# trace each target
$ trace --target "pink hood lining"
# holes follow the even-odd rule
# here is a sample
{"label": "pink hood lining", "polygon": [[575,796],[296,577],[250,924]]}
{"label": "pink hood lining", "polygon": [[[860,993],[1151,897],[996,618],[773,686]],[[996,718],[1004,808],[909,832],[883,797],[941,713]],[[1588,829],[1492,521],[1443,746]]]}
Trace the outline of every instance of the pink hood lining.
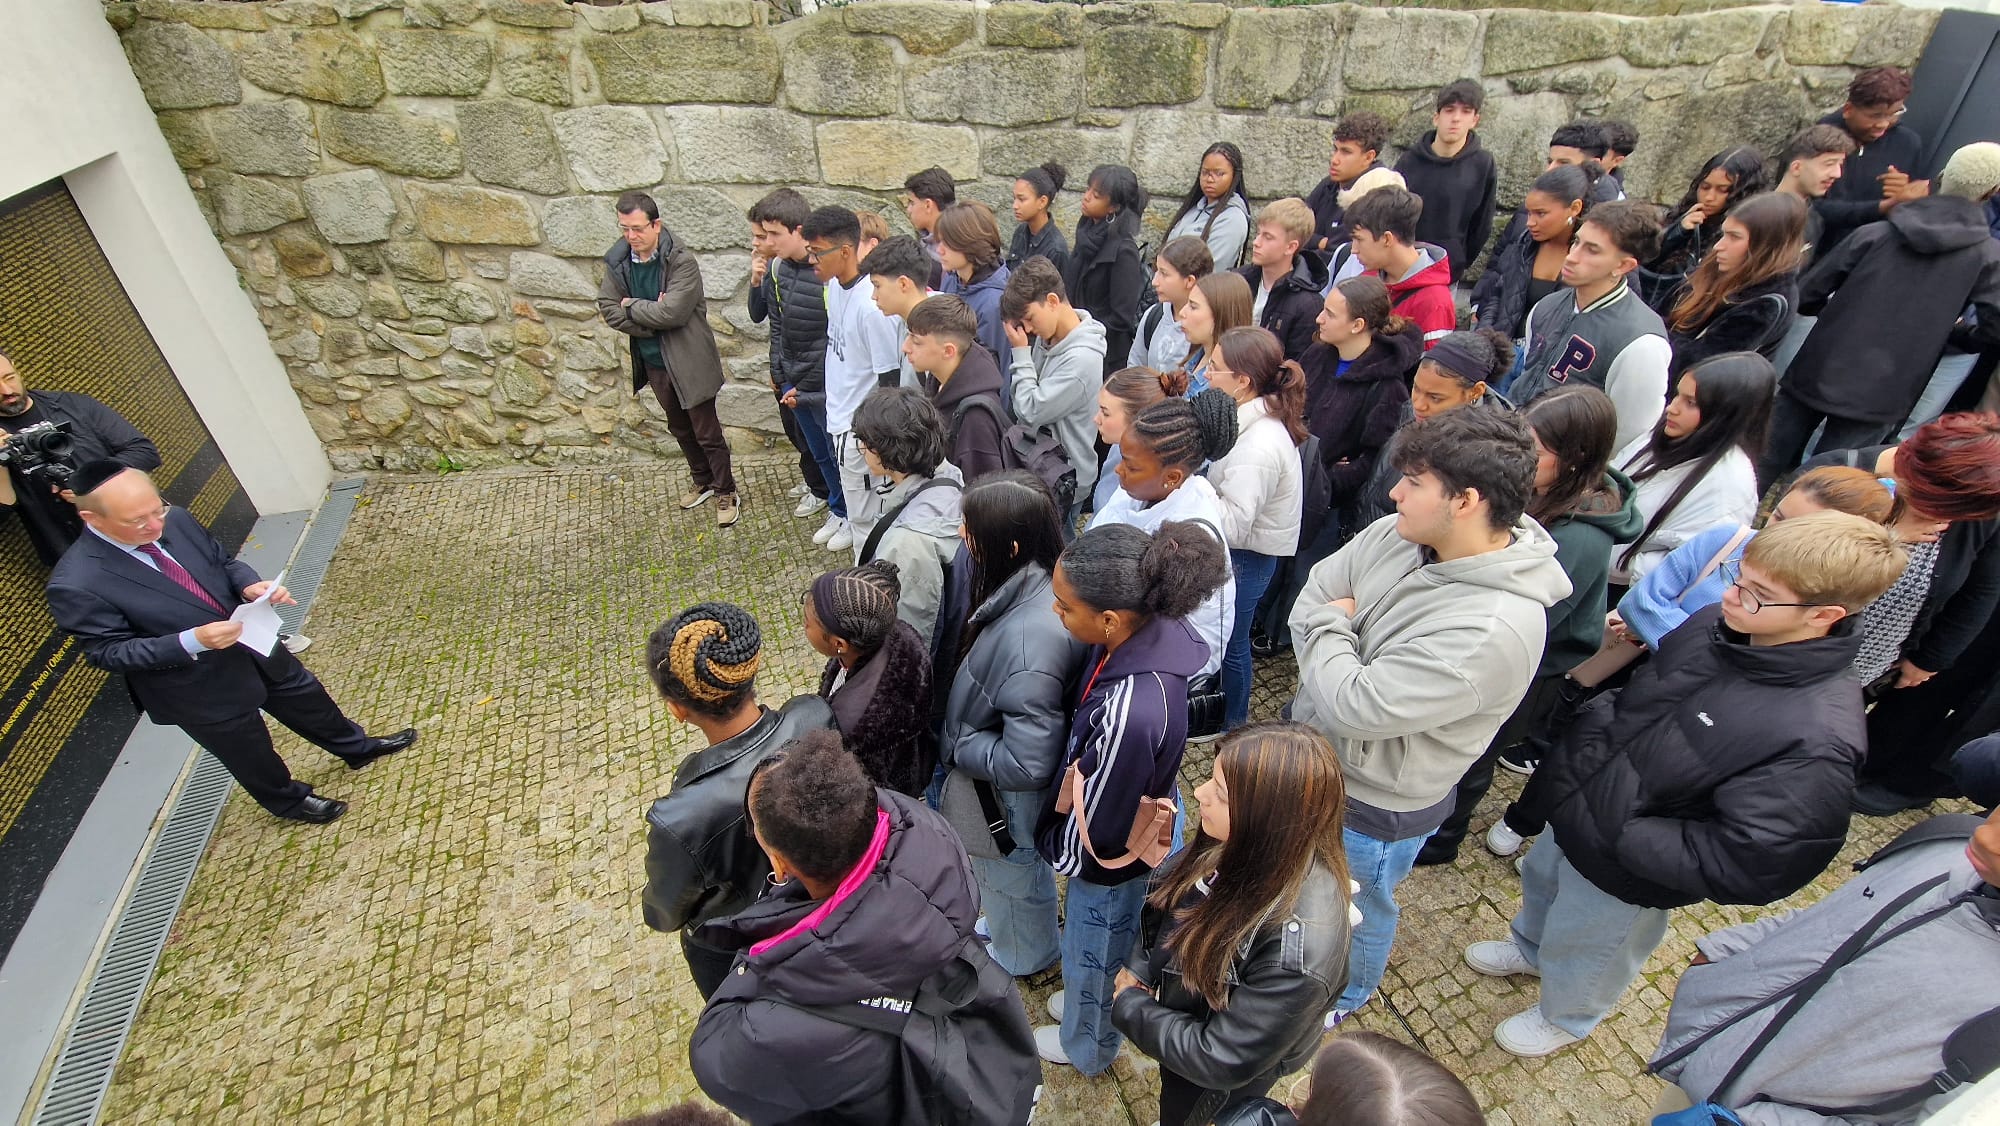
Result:
{"label": "pink hood lining", "polygon": [[869,846],[854,868],[844,876],[836,891],[809,914],[781,933],[752,945],[747,953],[751,956],[757,956],[788,939],[817,927],[830,913],[858,890],[880,861],[885,850],[889,829],[889,813],[885,810],[878,808],[876,825]]}

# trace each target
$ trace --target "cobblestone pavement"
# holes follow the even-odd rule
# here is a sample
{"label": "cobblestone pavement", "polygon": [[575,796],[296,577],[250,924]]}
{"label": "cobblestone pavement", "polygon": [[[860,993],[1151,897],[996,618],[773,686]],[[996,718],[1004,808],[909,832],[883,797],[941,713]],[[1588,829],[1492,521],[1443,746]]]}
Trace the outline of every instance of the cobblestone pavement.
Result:
{"label": "cobblestone pavement", "polygon": [[[791,518],[789,467],[766,460],[739,469],[747,502],[739,526],[719,533],[710,508],[682,514],[671,503],[686,478],[672,465],[376,479],[365,491],[307,626],[317,642],[307,659],[351,714],[377,731],[415,723],[423,734],[416,748],[355,774],[281,730],[280,746],[300,776],[353,804],[344,820],[321,828],[270,819],[239,793],[230,800],[149,992],[105,1109],[106,1122],[608,1122],[695,1094],[684,1048],[700,1007],[673,940],[642,925],[643,812],[697,736],[673,723],[642,672],[645,636],[670,613],[700,598],[726,597],[750,608],[765,626],[764,698],[776,702],[814,686],[818,661],[803,639],[796,601],[808,577],[838,560],[808,540],[818,521]],[[1533,1002],[1533,987],[1477,976],[1458,957],[1464,943],[1503,934],[1519,888],[1511,868],[1473,845],[1451,869],[1420,870],[1402,888],[1402,928],[1383,994],[1349,1023],[1419,1043],[1463,1075],[1497,1124],[1641,1122],[1659,1087],[1642,1073],[1694,935],[1753,914],[1713,906],[1686,910],[1620,1012],[1580,1047],[1541,1061],[1514,1061],[1489,1040],[1495,1022]],[[1156,1116],[1154,1069],[1127,1049],[1110,1077],[1086,1082],[1068,1068],[1051,1068],[1040,1122],[1143,1126]],[[1842,861],[1799,901],[1820,895],[1910,817],[1860,821]],[[1287,660],[1261,666],[1254,715],[1273,716],[1293,687]],[[1185,791],[1207,774],[1207,754],[1190,753]],[[1479,829],[1518,784],[1505,774]]]}

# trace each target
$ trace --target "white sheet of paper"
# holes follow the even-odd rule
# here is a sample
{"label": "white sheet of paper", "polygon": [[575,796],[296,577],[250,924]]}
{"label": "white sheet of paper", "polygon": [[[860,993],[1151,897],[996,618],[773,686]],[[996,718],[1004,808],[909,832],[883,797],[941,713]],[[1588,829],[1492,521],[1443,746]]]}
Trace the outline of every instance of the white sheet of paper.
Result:
{"label": "white sheet of paper", "polygon": [[286,573],[282,570],[262,595],[254,601],[240,605],[232,612],[230,620],[241,623],[243,628],[239,643],[251,648],[263,656],[269,656],[278,639],[283,624],[279,614],[270,604],[271,594],[281,586]]}

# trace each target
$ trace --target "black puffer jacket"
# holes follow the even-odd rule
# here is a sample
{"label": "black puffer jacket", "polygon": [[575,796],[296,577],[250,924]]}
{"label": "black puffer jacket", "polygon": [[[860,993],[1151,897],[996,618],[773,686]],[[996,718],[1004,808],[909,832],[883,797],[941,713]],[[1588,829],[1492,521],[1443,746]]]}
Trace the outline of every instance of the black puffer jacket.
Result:
{"label": "black puffer jacket", "polygon": [[[1339,374],[1339,352],[1323,344],[1313,344],[1301,361],[1307,380],[1304,416],[1308,431],[1319,438],[1319,451],[1328,476],[1332,506],[1337,509],[1348,504],[1369,478],[1379,455],[1395,432],[1409,399],[1408,384],[1423,353],[1422,333],[1415,325],[1407,325],[1402,332],[1377,334],[1370,347]],[[1323,514],[1306,513],[1308,523]]]}
{"label": "black puffer jacket", "polygon": [[747,308],[753,322],[771,321],[770,356],[772,383],[777,387],[792,386],[803,394],[823,394],[824,387],[827,322],[823,286],[810,265],[781,258],[772,262],[763,282],[751,290]]}
{"label": "black puffer jacket", "polygon": [[[878,789],[879,816],[872,868],[847,892],[814,902],[796,880],[783,885],[742,913],[701,928],[696,941],[740,953],[734,969],[707,1004],[688,1046],[689,1064],[706,1095],[756,1126],[786,1123],[873,1126],[905,1120],[896,1096],[899,1044],[895,1038],[801,1010],[795,1006],[843,1006],[886,998],[909,999],[927,977],[954,961],[972,937],[979,906],[970,867],[956,834],[942,818],[916,800]],[[972,1088],[1019,1090],[1013,1108],[986,1108],[992,1120],[1025,1123],[1040,1070],[1027,1046],[1026,1015],[1012,982],[1001,975],[982,975],[979,996],[955,1023],[967,1037],[967,1064],[982,1073]],[[986,1034],[1005,1025],[1006,1036]]]}
{"label": "black puffer jacket", "polygon": [[1506,335],[1510,340],[1519,341],[1524,336],[1530,283],[1538,246],[1524,223],[1509,225],[1474,288],[1471,297],[1471,308],[1479,326],[1493,329]]}
{"label": "black puffer jacket", "polygon": [[1568,861],[1598,888],[1632,905],[1665,909],[1706,901],[1760,905],[1791,895],[1819,875],[1844,843],[1856,770],[1867,749],[1862,697],[1848,670],[1862,643],[1857,618],[1844,619],[1827,638],[1756,648],[1721,623],[1719,606],[1697,612],[1663,639],[1653,659],[1640,667],[1626,688],[1593,700],[1565,734],[1561,753],[1545,759],[1552,827]]}
{"label": "black puffer jacket", "polygon": [[[1729,352],[1752,351],[1772,360],[1797,315],[1799,297],[1797,272],[1790,271],[1731,295],[1707,321],[1686,330],[1673,327],[1671,303],[1664,317],[1668,323],[1668,337],[1672,351],[1669,370],[1670,379],[1709,358]],[[1675,303],[1686,293],[1685,286],[1675,292]]]}
{"label": "black puffer jacket", "polygon": [[1242,943],[1225,978],[1229,984],[1228,1007],[1218,1012],[1185,984],[1171,951],[1156,935],[1163,912],[1148,908],[1147,950],[1135,960],[1135,974],[1157,989],[1157,999],[1138,989],[1126,990],[1114,998],[1112,1022],[1141,1051],[1178,1076],[1211,1091],[1231,1091],[1267,1074],[1288,1072],[1304,1064],[1319,1046],[1323,1015],[1346,984],[1350,934],[1348,897],[1335,874],[1316,863],[1308,874],[1292,913],[1269,920]]}
{"label": "black puffer jacket", "polygon": [[818,696],[799,696],[776,711],[764,709],[762,717],[746,731],[688,756],[677,768],[671,791],[653,802],[648,812],[647,880],[642,905],[646,925],[663,932],[673,932],[748,908],[765,887],[770,861],[752,836],[745,816],[748,782],[758,765],[773,752],[811,730],[834,728],[833,710]]}
{"label": "black puffer jacket", "polygon": [[[1315,341],[1317,317],[1324,304],[1322,293],[1329,277],[1327,257],[1314,252],[1302,251],[1295,256],[1292,272],[1279,280],[1267,298],[1259,325],[1275,334],[1282,345],[1286,359],[1298,361]],[[1262,283],[1262,268],[1252,265],[1236,271],[1250,286],[1253,297]]]}

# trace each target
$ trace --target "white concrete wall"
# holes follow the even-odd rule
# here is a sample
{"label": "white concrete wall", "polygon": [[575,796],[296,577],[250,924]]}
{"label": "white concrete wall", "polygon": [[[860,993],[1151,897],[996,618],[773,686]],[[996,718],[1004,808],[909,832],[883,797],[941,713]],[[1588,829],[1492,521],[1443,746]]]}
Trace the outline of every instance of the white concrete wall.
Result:
{"label": "white concrete wall", "polygon": [[53,179],[63,177],[148,329],[261,514],[317,507],[330,476],[328,463],[257,317],[166,144],[98,0],[0,0],[0,199]]}

